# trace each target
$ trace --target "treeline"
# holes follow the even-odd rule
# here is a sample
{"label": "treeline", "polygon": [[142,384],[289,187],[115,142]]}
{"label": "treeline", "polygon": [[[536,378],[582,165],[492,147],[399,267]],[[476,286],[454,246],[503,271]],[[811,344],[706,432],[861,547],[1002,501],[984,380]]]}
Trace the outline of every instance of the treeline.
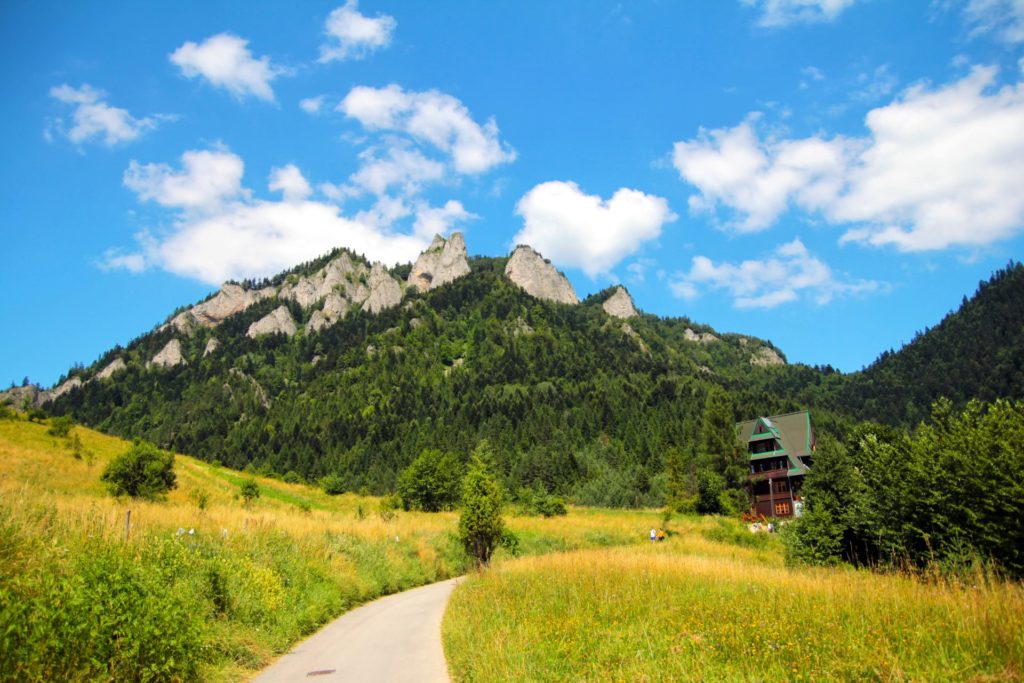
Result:
{"label": "treeline", "polygon": [[822,436],[803,490],[807,509],[787,531],[787,550],[790,561],[827,564],[843,561],[858,565],[921,569],[932,567],[957,572],[977,562],[992,563],[1016,578],[1024,577],[1024,426],[1024,403],[1000,400],[988,405],[973,400],[961,411],[955,410],[949,400],[936,402],[930,418],[912,436],[890,427],[868,423],[860,424],[843,440]]}

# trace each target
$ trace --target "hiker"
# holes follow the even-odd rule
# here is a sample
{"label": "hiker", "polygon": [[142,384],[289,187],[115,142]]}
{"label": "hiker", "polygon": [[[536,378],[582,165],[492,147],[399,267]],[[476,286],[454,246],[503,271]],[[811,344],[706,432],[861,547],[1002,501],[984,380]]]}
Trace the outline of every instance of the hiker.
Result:
{"label": "hiker", "polygon": [[664,529],[659,528],[657,531],[656,537],[658,542],[664,541],[666,536]]}
{"label": "hiker", "polygon": [[657,533],[655,528],[651,528],[650,531],[650,539],[653,544],[657,539]]}

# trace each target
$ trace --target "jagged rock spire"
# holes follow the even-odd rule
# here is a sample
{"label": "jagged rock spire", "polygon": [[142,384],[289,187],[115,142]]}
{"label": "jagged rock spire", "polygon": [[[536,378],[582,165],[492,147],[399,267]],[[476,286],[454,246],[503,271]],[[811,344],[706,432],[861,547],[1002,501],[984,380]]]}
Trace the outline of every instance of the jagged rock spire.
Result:
{"label": "jagged rock spire", "polygon": [[567,278],[529,246],[521,245],[515,248],[508,261],[505,271],[506,277],[529,294],[538,298],[561,303],[576,304],[580,301]]}

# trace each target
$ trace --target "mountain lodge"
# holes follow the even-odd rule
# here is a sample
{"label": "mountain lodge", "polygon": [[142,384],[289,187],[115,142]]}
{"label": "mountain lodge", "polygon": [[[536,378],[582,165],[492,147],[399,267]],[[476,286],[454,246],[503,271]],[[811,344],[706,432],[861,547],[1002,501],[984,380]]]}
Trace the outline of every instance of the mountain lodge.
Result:
{"label": "mountain lodge", "polygon": [[768,517],[792,517],[801,515],[802,503],[800,492],[804,476],[809,470],[815,446],[815,435],[809,411],[800,411],[783,415],[761,417],[736,424],[737,437],[748,454],[750,465],[749,483],[752,501],[751,512]]}

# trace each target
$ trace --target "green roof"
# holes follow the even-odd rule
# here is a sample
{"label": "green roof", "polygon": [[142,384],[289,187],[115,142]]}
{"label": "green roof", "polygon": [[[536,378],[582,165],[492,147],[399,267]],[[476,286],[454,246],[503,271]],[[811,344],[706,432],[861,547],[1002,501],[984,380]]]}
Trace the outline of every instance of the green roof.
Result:
{"label": "green roof", "polygon": [[[789,462],[790,474],[803,474],[807,469],[798,458],[811,455],[814,449],[815,437],[809,411],[799,411],[792,413],[774,416],[764,416],[737,423],[736,428],[737,437],[745,447],[749,442],[763,439],[768,436],[777,439]],[[775,455],[782,454],[776,451]]]}

